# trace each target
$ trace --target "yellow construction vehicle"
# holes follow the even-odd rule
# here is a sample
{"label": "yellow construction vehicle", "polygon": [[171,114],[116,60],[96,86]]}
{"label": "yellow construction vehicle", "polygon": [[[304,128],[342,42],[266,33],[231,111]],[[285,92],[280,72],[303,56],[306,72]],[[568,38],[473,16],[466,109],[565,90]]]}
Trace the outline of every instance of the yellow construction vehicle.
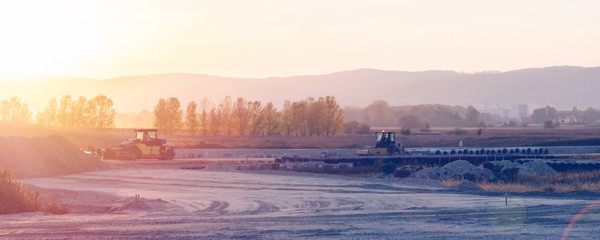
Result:
{"label": "yellow construction vehicle", "polygon": [[406,151],[403,145],[395,141],[395,132],[387,132],[384,131],[375,133],[376,137],[376,142],[375,147],[367,149],[356,150],[356,155],[372,155],[376,156],[381,155],[398,155],[406,153]]}
{"label": "yellow construction vehicle", "polygon": [[134,129],[136,138],[131,138],[119,143],[119,148],[114,149],[110,152],[105,153],[105,159],[108,153],[108,155],[117,159],[126,160],[145,159],[149,159],[172,160],[175,155],[174,148],[175,150],[175,144],[165,139],[157,138],[158,129],[139,129]]}

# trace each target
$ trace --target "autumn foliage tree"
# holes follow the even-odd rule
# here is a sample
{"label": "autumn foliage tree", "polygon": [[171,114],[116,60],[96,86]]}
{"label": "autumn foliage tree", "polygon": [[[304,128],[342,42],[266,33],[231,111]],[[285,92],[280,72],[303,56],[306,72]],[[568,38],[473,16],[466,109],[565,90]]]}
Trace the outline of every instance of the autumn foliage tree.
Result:
{"label": "autumn foliage tree", "polygon": [[48,106],[41,111],[37,113],[36,118],[37,123],[39,124],[69,128],[88,129],[109,129],[114,127],[114,121],[116,112],[113,105],[114,105],[112,100],[104,95],[99,95],[89,100],[82,96],[78,97],[75,101],[70,95],[64,95],[59,102],[56,98],[52,98],[49,102]]}
{"label": "autumn foliage tree", "polygon": [[8,121],[18,123],[29,123],[31,120],[31,112],[29,111],[29,107],[26,103],[22,103],[18,97],[14,96],[9,99],[0,101],[0,120],[4,121]]}
{"label": "autumn foliage tree", "polygon": [[200,124],[199,119],[199,115],[197,112],[197,106],[196,102],[192,101],[190,102],[189,102],[186,108],[185,120],[185,124],[186,128],[191,135],[196,135],[196,133],[198,129]]}
{"label": "autumn foliage tree", "polygon": [[155,117],[154,126],[162,131],[166,134],[173,134],[180,130],[182,126],[182,120],[183,112],[180,103],[178,99],[174,97],[170,97],[167,99],[160,98],[158,102],[154,109],[154,113]]}
{"label": "autumn foliage tree", "polygon": [[[329,96],[316,99],[312,98],[294,102],[287,101],[280,113],[271,102],[264,105],[259,101],[252,101],[239,97],[234,100],[228,95],[217,105],[203,98],[199,112],[194,102],[189,103],[186,110],[184,123],[190,135],[197,132],[190,127],[198,126],[201,135],[236,135],[241,136],[248,135],[257,136],[261,135],[270,136],[282,135],[311,136],[327,136],[339,134],[343,130],[344,117],[343,113],[334,97]],[[166,100],[161,99],[155,108],[155,114],[158,122],[181,121],[173,118],[181,119],[180,115],[171,113],[172,111],[161,110],[169,113],[156,115],[157,110],[162,109],[163,105],[168,105]],[[162,129],[167,126],[155,125]]]}

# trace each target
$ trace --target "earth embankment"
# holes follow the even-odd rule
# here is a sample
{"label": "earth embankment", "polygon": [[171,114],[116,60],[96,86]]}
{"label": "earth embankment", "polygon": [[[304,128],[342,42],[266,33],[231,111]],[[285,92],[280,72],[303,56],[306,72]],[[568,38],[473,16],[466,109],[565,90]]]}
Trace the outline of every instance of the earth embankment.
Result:
{"label": "earth embankment", "polygon": [[100,161],[89,156],[63,137],[55,135],[44,137],[36,137],[32,138],[20,137],[0,137],[0,169],[4,169],[8,170],[17,178],[21,178],[50,176],[106,169],[106,165]]}

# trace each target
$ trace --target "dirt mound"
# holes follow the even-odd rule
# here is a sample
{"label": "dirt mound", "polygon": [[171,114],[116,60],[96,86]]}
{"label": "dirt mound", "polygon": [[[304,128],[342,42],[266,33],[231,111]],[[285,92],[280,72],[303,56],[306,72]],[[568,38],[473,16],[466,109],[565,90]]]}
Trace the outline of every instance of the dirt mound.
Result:
{"label": "dirt mound", "polygon": [[225,171],[223,172],[236,171],[237,169],[237,168],[224,161],[215,161],[217,162],[212,162],[205,166],[204,170],[213,171]]}
{"label": "dirt mound", "polygon": [[427,168],[417,172],[413,175],[417,178],[426,179],[448,180],[446,179],[460,179],[462,178],[475,181],[492,181],[496,179],[495,175],[491,170],[480,167],[476,167],[467,161],[463,160],[457,160],[443,166],[439,168]]}
{"label": "dirt mound", "polygon": [[105,164],[83,153],[83,152],[61,136],[52,135],[47,137],[28,138],[22,137],[0,137],[0,168],[8,170],[17,178],[36,177],[48,176],[74,173],[88,171],[100,170],[106,168]]}
{"label": "dirt mound", "polygon": [[473,168],[475,168],[475,166],[469,162],[464,160],[457,160],[452,162],[451,162],[443,166],[442,168],[448,169],[449,171],[456,172],[461,174]]}
{"label": "dirt mound", "polygon": [[523,164],[519,164],[518,162],[504,160],[497,162],[493,162],[494,165],[499,166],[502,170],[512,168],[517,168],[519,174],[548,175],[558,173],[545,163],[541,161],[533,161],[527,162]]}
{"label": "dirt mound", "polygon": [[531,171],[526,173],[529,173],[539,175],[548,175],[555,174],[558,172],[545,163],[541,161],[532,161],[530,162],[525,163],[522,165],[526,167]]}
{"label": "dirt mound", "polygon": [[484,192],[485,190],[478,186],[474,183],[468,180],[464,180],[462,183],[452,186],[452,189],[462,192]]}

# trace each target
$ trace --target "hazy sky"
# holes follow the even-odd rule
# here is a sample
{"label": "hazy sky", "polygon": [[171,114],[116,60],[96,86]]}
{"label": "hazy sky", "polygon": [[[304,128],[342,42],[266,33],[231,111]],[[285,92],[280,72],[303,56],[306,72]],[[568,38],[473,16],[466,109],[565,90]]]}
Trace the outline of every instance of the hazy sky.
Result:
{"label": "hazy sky", "polygon": [[249,0],[239,1],[217,0],[164,1],[134,0],[68,1],[48,1],[1,1],[0,6],[0,73],[39,73],[67,76],[106,78],[129,75],[174,72],[183,72],[242,77],[262,77],[328,73],[361,68],[414,71],[429,70],[483,71],[490,70],[504,71],[523,68],[561,65],[600,66],[600,0],[501,0],[495,1],[473,0],[422,0],[418,1],[380,0],[363,1],[333,0]]}

